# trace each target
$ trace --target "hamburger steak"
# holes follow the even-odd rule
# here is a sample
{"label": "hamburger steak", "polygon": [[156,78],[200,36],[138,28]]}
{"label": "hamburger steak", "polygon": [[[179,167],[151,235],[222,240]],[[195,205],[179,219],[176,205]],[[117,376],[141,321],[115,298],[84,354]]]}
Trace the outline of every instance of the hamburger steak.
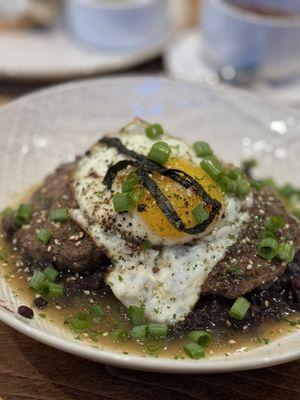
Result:
{"label": "hamburger steak", "polygon": [[[269,318],[281,318],[287,309],[298,309],[300,302],[300,257],[298,252],[293,262],[287,266],[279,261],[268,261],[257,256],[258,239],[264,228],[267,216],[277,215],[283,218],[284,224],[279,233],[293,242],[297,251],[300,246],[300,235],[298,222],[286,212],[279,198],[271,189],[266,188],[258,192],[254,191],[254,200],[250,219],[242,231],[237,241],[213,270],[204,284],[202,295],[195,308],[178,327],[181,330],[221,327],[225,329],[229,326],[238,327],[248,325],[257,325]],[[49,216],[52,208],[76,208],[76,203],[70,185],[76,162],[61,165],[52,175],[46,178],[43,183],[34,193],[29,202],[34,210],[30,224],[20,227],[15,224],[13,216],[7,215],[2,220],[3,229],[9,241],[17,248],[26,264],[31,270],[40,269],[50,263],[66,277],[80,272],[83,278],[80,284],[75,280],[71,289],[66,285],[66,293],[72,295],[77,291],[89,289],[96,291],[103,290],[104,285],[100,283],[100,277],[109,267],[109,261],[104,252],[96,246],[91,238],[70,218],[64,223],[52,222]],[[252,303],[243,322],[230,320],[228,312],[232,304],[232,299],[245,295]],[[36,232],[44,228],[52,231],[52,237],[47,245],[37,242]]]}

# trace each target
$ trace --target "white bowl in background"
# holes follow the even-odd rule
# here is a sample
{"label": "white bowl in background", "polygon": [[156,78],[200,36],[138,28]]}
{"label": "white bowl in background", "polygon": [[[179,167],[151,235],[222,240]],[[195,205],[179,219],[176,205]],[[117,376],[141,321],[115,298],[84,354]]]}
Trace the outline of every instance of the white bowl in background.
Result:
{"label": "white bowl in background", "polygon": [[107,48],[116,49],[138,47],[148,44],[165,35],[169,30],[170,25],[167,0],[66,0],[64,15],[67,26],[74,36],[86,43],[101,48]]}
{"label": "white bowl in background", "polygon": [[[204,43],[204,53],[216,69],[220,70],[225,66],[231,66],[237,71],[260,76],[266,79],[273,79],[277,80],[291,78],[292,75],[299,75],[300,71],[300,0],[204,0],[200,26],[203,33]],[[238,5],[261,8],[286,13],[282,16],[266,15],[243,10]]]}

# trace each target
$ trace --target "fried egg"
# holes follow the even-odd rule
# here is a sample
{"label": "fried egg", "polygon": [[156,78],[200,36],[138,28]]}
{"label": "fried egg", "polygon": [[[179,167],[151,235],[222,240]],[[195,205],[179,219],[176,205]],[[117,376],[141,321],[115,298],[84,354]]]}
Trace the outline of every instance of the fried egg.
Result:
{"label": "fried egg", "polygon": [[[98,247],[103,249],[111,260],[111,267],[106,276],[106,281],[114,294],[126,307],[143,304],[148,321],[165,322],[171,325],[184,318],[193,308],[200,296],[202,285],[216,264],[224,257],[227,248],[235,242],[243,225],[249,218],[248,210],[251,205],[251,194],[244,200],[226,196],[211,178],[200,167],[201,159],[196,156],[192,147],[182,140],[164,134],[161,140],[168,144],[171,149],[171,155],[165,167],[185,171],[202,185],[206,193],[222,204],[221,210],[204,232],[193,235],[180,231],[173,226],[148,191],[141,188],[139,203],[144,207],[136,207],[125,213],[119,213],[114,208],[113,195],[122,191],[122,184],[134,167],[130,166],[118,174],[110,190],[104,185],[103,180],[110,166],[129,157],[100,141],[92,147],[80,161],[74,174],[74,191],[78,207],[72,211],[72,216],[92,238]],[[169,178],[153,172],[151,176],[169,200],[186,227],[192,227],[195,223],[192,211],[199,203],[199,197],[192,191],[181,186]],[[119,132],[118,137],[126,148],[146,156],[154,143],[145,133],[147,122],[135,120]],[[152,248],[144,249],[142,244],[151,242]]]}

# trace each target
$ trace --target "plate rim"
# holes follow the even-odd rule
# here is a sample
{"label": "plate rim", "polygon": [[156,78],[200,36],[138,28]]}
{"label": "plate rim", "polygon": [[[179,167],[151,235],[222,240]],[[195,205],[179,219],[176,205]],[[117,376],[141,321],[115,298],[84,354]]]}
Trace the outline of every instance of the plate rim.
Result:
{"label": "plate rim", "polygon": [[0,321],[28,337],[58,350],[72,354],[81,358],[103,364],[121,368],[151,372],[182,374],[200,374],[225,373],[265,368],[286,363],[300,358],[300,348],[297,354],[294,350],[280,355],[274,356],[266,357],[258,361],[254,358],[251,360],[238,360],[234,361],[230,358],[223,360],[216,360],[212,357],[201,360],[192,360],[188,359],[180,360],[175,360],[171,358],[161,357],[155,358],[139,356],[140,355],[120,354],[102,349],[94,349],[75,342],[69,342],[65,339],[60,338],[41,331],[34,327],[31,327],[15,315],[11,316],[10,313],[0,308]]}
{"label": "plate rim", "polygon": [[[138,370],[168,373],[184,373],[195,374],[218,373],[246,370],[268,367],[292,361],[300,358],[300,346],[298,351],[287,351],[282,354],[275,354],[268,357],[262,357],[258,359],[242,359],[234,360],[230,358],[222,360],[217,360],[213,357],[205,359],[205,362],[186,359],[182,360],[175,360],[171,358],[160,357],[156,358],[145,357],[137,355],[127,355],[107,350],[97,349],[91,348],[75,342],[69,342],[65,339],[44,332],[35,327],[30,326],[22,319],[0,307],[0,321],[31,338],[45,344],[60,350],[97,362],[124,368]],[[98,84],[100,86],[105,85],[115,84],[119,81],[127,81],[141,82],[147,79],[162,81],[175,85],[189,86],[195,92],[202,90],[209,93],[214,92],[229,97],[231,96],[255,100],[259,103],[279,109],[287,112],[291,112],[300,119],[300,112],[281,105],[275,105],[271,102],[260,98],[253,94],[232,92],[226,91],[220,89],[198,84],[190,83],[149,74],[151,75],[140,75],[136,77],[131,75],[124,75],[116,77],[108,77],[96,78],[65,83],[31,93],[0,107],[0,115],[10,109],[17,108],[25,102],[58,93],[66,92]]]}
{"label": "plate rim", "polygon": [[16,107],[20,103],[25,102],[33,98],[39,98],[58,93],[66,92],[75,89],[93,86],[98,83],[108,85],[118,81],[144,81],[145,79],[163,81],[178,85],[188,86],[192,91],[197,92],[200,90],[210,93],[218,93],[222,96],[227,97],[237,97],[251,100],[264,106],[271,107],[275,110],[279,110],[292,113],[300,119],[300,109],[296,109],[274,101],[262,97],[258,94],[253,92],[247,92],[243,89],[229,88],[225,88],[218,86],[211,86],[208,84],[201,82],[190,82],[164,74],[156,73],[148,73],[134,74],[124,71],[117,75],[89,76],[76,80],[70,80],[63,82],[57,82],[57,83],[47,87],[34,89],[29,93],[21,95],[16,99],[14,99],[5,104],[0,105],[0,113],[4,112],[9,108]]}

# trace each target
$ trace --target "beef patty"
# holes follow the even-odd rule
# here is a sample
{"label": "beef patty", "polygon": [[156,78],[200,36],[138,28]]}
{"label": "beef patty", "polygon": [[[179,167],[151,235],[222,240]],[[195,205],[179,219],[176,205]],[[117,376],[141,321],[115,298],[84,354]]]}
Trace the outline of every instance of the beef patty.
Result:
{"label": "beef patty", "polygon": [[[70,218],[67,222],[61,223],[55,223],[50,220],[50,213],[51,209],[63,207],[67,209],[77,207],[74,197],[70,188],[70,183],[72,179],[72,174],[76,165],[76,161],[68,164],[64,164],[57,169],[54,174],[50,175],[46,178],[41,186],[33,195],[29,202],[34,211],[29,225],[18,227],[14,222],[13,216],[7,216],[3,218],[2,223],[4,229],[9,239],[17,247],[26,263],[32,266],[42,266],[49,263],[55,266],[58,270],[63,271],[71,270],[76,272],[94,269],[106,269],[109,263],[108,259],[102,251],[96,247],[90,237],[74,222]],[[46,246],[36,238],[37,231],[44,228],[48,229],[52,233],[52,237]]]}
{"label": "beef patty", "polygon": [[[18,249],[27,263],[36,266],[52,263],[60,272],[69,270],[77,272],[89,271],[95,269],[102,271],[106,270],[109,262],[103,251],[96,247],[91,238],[74,222],[70,219],[64,223],[55,223],[50,220],[50,210],[57,207],[76,208],[77,204],[70,188],[72,177],[76,162],[62,165],[51,175],[46,178],[41,186],[33,195],[30,201],[34,211],[30,224],[20,228],[15,225],[13,217],[9,216],[5,217],[2,222],[5,230],[10,239]],[[300,235],[299,224],[296,219],[287,213],[278,197],[270,190],[266,188],[258,192],[254,192],[254,202],[253,207],[250,211],[250,219],[244,227],[235,244],[229,248],[223,260],[219,262],[208,277],[202,289],[203,294],[226,297],[232,299],[276,281],[284,272],[286,265],[276,260],[269,261],[261,258],[256,254],[260,235],[264,230],[267,217],[275,215],[283,217],[284,224],[278,235],[283,236],[287,240],[293,241],[296,249],[300,247]],[[47,228],[54,235],[46,246],[36,239],[36,232],[43,228]]]}
{"label": "beef patty", "polygon": [[300,246],[300,226],[298,221],[286,211],[281,201],[271,188],[265,188],[259,191],[254,191],[253,200],[253,206],[250,212],[250,218],[247,224],[243,228],[235,244],[228,249],[224,258],[216,266],[209,275],[202,289],[203,293],[223,296],[229,298],[235,298],[251,291],[257,288],[276,281],[283,273],[287,265],[275,259],[271,260],[266,260],[258,256],[258,246],[261,236],[264,232],[267,218],[273,216],[281,216],[284,222],[283,226],[278,233],[278,238],[282,237],[287,241],[292,241],[297,251]]}

